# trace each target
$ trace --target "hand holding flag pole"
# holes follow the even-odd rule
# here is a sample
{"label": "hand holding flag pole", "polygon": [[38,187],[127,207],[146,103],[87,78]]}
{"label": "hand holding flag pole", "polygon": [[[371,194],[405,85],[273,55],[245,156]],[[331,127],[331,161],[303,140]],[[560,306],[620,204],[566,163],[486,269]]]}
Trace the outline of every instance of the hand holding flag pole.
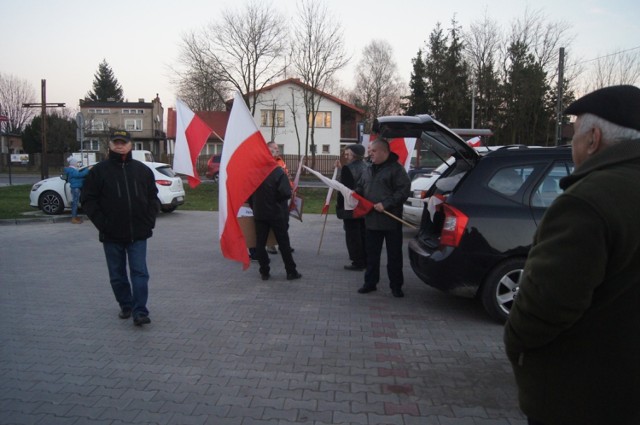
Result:
{"label": "hand holding flag pole", "polygon": [[[339,191],[343,195],[345,202],[344,204],[345,210],[349,210],[353,211],[353,217],[356,218],[364,216],[372,210],[374,204],[336,180],[327,178],[320,173],[305,166],[304,168],[317,177],[329,187]],[[416,229],[416,227],[385,210],[381,211],[381,212],[411,228]]]}

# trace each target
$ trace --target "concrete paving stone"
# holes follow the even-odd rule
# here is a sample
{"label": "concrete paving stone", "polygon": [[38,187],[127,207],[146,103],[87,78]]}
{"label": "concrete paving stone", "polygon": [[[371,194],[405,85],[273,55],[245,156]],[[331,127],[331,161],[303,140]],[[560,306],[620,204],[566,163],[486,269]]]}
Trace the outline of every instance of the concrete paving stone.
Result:
{"label": "concrete paving stone", "polygon": [[466,417],[463,418],[453,417],[440,416],[439,419],[441,425],[475,425],[475,423],[474,418]]}
{"label": "concrete paving stone", "polygon": [[265,407],[263,415],[261,419],[269,420],[273,419],[295,421],[298,417],[298,409],[289,409],[269,407]]}
{"label": "concrete paving stone", "polygon": [[[517,402],[512,372],[502,349],[502,326],[490,321],[478,302],[448,296],[421,283],[405,261],[405,299],[392,299],[384,278],[385,254],[382,260],[383,278],[378,292],[365,297],[356,293],[363,277],[343,270],[345,250],[342,222],[332,217],[327,222],[322,253],[317,255],[317,236],[325,217],[309,215],[303,224],[292,220],[290,232],[296,251],[294,255],[304,278],[294,283],[286,281],[280,256],[272,256],[273,280],[262,283],[254,263],[244,272],[239,264],[222,258],[217,242],[217,213],[178,211],[160,215],[147,251],[151,275],[149,306],[153,323],[141,329],[117,318],[117,309],[108,282],[103,254],[93,226],[73,226],[74,238],[69,239],[69,222],[0,227],[0,269],[4,273],[0,300],[0,406],[10,406],[17,395],[30,401],[28,390],[48,389],[42,394],[65,390],[63,404],[112,412],[113,418],[70,417],[79,424],[166,424],[176,415],[175,423],[238,424],[248,423],[333,425],[338,423],[362,425],[390,423],[442,425],[440,419],[472,419],[475,423],[524,424]],[[370,416],[352,412],[351,408],[366,409],[373,398],[375,409],[387,403],[416,404],[420,410],[420,421],[408,414]],[[406,377],[378,374],[382,370],[407,370]],[[391,386],[412,386],[413,393],[387,391]],[[65,239],[65,256],[50,248]],[[29,414],[44,401],[21,405]],[[245,406],[225,404],[233,399],[248,401]],[[7,410],[1,409],[0,423],[6,423]],[[159,406],[167,405],[166,415],[157,415]],[[273,418],[265,418],[265,409],[272,409]],[[69,280],[69,269],[79,277]],[[406,230],[406,240],[416,233]]]}
{"label": "concrete paving stone", "polygon": [[369,413],[367,416],[368,423],[373,423],[383,425],[405,425],[405,415],[399,415],[401,414],[393,415],[380,415],[373,413]]}
{"label": "concrete paving stone", "polygon": [[169,425],[203,425],[207,422],[208,418],[206,415],[186,415],[179,412],[172,415],[167,423]]}

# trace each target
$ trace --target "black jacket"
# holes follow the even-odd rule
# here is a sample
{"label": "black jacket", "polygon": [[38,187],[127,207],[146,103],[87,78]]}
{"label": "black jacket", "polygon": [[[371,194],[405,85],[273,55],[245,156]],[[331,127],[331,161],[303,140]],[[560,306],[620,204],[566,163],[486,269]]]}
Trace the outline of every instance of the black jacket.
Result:
{"label": "black jacket", "polygon": [[[357,193],[361,194],[363,197],[374,204],[381,202],[386,211],[400,218],[402,217],[404,203],[410,194],[410,186],[411,182],[405,169],[398,161],[398,157],[395,153],[391,152],[387,160],[381,164],[370,164],[366,169],[358,186]],[[385,214],[376,211],[372,209],[365,217],[365,221],[367,229],[378,230],[393,230],[398,226],[399,222]]]}
{"label": "black jacket", "polygon": [[99,241],[104,242],[131,242],[137,240],[143,240],[151,237],[158,211],[157,189],[153,172],[147,166],[131,157],[131,152],[126,157],[110,151],[108,159],[101,162],[93,167],[86,178],[81,196],[82,207],[95,226],[99,231]]}
{"label": "black jacket", "polygon": [[249,202],[252,207],[255,220],[272,220],[283,219],[288,220],[289,210],[289,200],[292,194],[291,186],[288,177],[282,168],[278,166],[268,175],[250,198]]}
{"label": "black jacket", "polygon": [[[355,190],[357,187],[368,165],[362,160],[358,159],[344,166],[341,171],[340,182],[350,189]],[[352,211],[344,210],[344,196],[338,191],[336,206],[336,214],[339,219],[353,219],[352,215]]]}

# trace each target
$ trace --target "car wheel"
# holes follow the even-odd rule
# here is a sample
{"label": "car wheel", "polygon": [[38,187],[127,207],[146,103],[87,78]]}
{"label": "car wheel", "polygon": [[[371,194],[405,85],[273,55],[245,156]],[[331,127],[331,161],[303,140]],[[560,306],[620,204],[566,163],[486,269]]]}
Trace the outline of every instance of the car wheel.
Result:
{"label": "car wheel", "polygon": [[525,262],[525,258],[512,258],[496,266],[487,277],[484,283],[481,295],[483,305],[488,314],[493,318],[499,321],[503,322],[507,319],[518,289],[518,283],[524,267]]}
{"label": "car wheel", "polygon": [[219,173],[215,173],[212,177],[212,179],[214,182],[218,182],[219,180]]}
{"label": "car wheel", "polygon": [[54,191],[45,191],[40,197],[38,203],[39,209],[48,215],[57,215],[61,214],[64,210],[64,203],[62,198],[59,194]]}
{"label": "car wheel", "polygon": [[170,213],[176,210],[177,206],[170,206],[168,207],[161,207],[161,211],[164,213]]}

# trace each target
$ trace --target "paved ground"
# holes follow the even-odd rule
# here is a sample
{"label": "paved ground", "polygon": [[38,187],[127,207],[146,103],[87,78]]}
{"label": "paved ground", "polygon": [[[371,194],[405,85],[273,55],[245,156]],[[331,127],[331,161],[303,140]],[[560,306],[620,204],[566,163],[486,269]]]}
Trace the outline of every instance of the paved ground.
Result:
{"label": "paved ground", "polygon": [[245,272],[239,264],[222,258],[217,240],[217,213],[179,211],[159,216],[157,229],[149,244],[151,324],[141,329],[117,317],[118,309],[109,287],[103,253],[92,224],[71,225],[67,216],[51,221],[0,225],[0,424],[241,424],[319,424],[524,425],[525,421],[518,409],[513,378],[502,348],[502,326],[489,320],[478,303],[441,294],[420,282],[405,261],[406,298],[394,299],[385,282],[375,294],[356,294],[363,275],[343,270],[345,246],[340,221],[333,216],[328,219],[319,256],[317,250],[325,217],[307,215],[303,223],[292,221],[290,231],[302,280],[287,282],[281,259],[272,255],[272,280],[261,282],[255,263]]}

